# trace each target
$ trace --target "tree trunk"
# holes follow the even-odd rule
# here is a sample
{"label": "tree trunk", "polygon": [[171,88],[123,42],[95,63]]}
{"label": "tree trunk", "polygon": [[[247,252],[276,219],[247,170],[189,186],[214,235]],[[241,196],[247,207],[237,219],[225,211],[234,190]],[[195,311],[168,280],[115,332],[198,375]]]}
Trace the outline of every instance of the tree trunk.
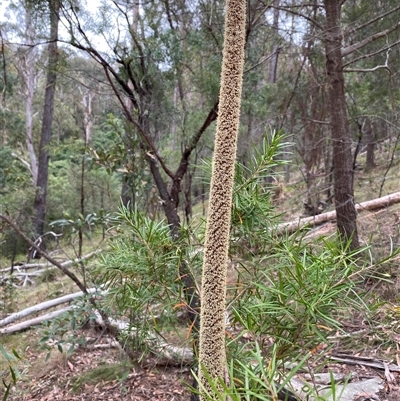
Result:
{"label": "tree trunk", "polygon": [[341,49],[342,47],[342,35],[340,25],[340,1],[336,0],[324,0],[326,15],[326,28],[324,40],[326,55],[326,65],[329,101],[331,118],[331,133],[333,149],[332,155],[334,168],[334,188],[335,206],[337,217],[337,225],[339,236],[344,243],[350,242],[350,249],[356,249],[359,245],[356,220],[357,216],[354,202],[353,175],[351,147],[351,140],[347,116]]}
{"label": "tree trunk", "polygon": [[25,29],[27,45],[29,46],[24,53],[20,67],[20,74],[24,83],[26,100],[25,105],[26,140],[27,148],[30,160],[30,170],[34,186],[37,182],[38,169],[36,153],[34,148],[32,131],[33,127],[33,110],[32,112],[34,92],[36,82],[35,69],[36,48],[34,45],[34,32],[31,14],[31,10],[28,9],[28,5],[26,3],[25,16]]}
{"label": "tree trunk", "polygon": [[375,158],[375,150],[376,144],[373,126],[373,124],[367,119],[365,123],[365,130],[366,152],[366,172],[370,171],[376,167]]}
{"label": "tree trunk", "polygon": [[[280,50],[278,44],[273,44],[271,51],[271,57],[269,65],[269,83],[276,83],[277,77],[277,70],[279,54]],[[274,35],[275,39],[274,41],[279,40],[278,32],[279,28],[279,10],[280,0],[274,0],[273,6],[278,7],[273,10],[273,22],[272,27],[274,31]]]}
{"label": "tree trunk", "polygon": [[48,46],[48,60],[47,75],[43,113],[41,136],[39,149],[38,174],[36,185],[36,193],[34,205],[35,213],[35,236],[41,236],[44,231],[44,224],[46,212],[48,177],[49,153],[48,147],[51,139],[52,128],[54,109],[54,99],[57,74],[57,65],[59,56],[57,43],[58,35],[59,13],[61,4],[61,0],[49,0],[50,18],[50,42]]}

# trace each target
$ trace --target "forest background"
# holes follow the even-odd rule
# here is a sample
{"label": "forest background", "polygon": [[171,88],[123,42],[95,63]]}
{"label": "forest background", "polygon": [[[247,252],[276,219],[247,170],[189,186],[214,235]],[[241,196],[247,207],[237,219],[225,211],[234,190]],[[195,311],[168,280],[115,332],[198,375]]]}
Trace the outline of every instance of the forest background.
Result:
{"label": "forest background", "polygon": [[[138,228],[159,229],[157,239],[146,237],[152,245],[165,246],[161,266],[180,266],[165,275],[181,279],[180,297],[188,308],[188,320],[196,333],[198,301],[197,279],[203,228],[199,228],[207,211],[207,196],[220,82],[224,19],[224,1],[161,1],[157,2],[103,1],[94,9],[83,2],[27,1],[3,3],[6,11],[1,27],[1,143],[0,154],[1,256],[11,267],[29,252],[30,259],[58,249],[58,242],[72,247],[70,258],[83,258],[86,241],[107,240],[115,254],[126,257],[135,247],[129,237],[146,236]],[[329,209],[336,211],[339,249],[348,255],[371,243],[370,232],[358,232],[355,204],[398,191],[396,170],[399,138],[399,51],[400,6],[394,1],[374,2],[357,0],[313,2],[275,0],[265,1],[247,1],[245,65],[237,159],[237,189],[234,200],[232,239],[232,261],[250,257],[255,265],[267,252],[277,214],[287,220],[304,215],[313,216]],[[124,279],[131,278],[139,271],[120,271],[125,260],[104,256],[101,282],[114,283],[125,294]],[[82,262],[69,275],[83,292],[99,280],[99,275]],[[372,265],[390,256],[397,242],[371,253]],[[142,304],[121,307],[141,309]]]}

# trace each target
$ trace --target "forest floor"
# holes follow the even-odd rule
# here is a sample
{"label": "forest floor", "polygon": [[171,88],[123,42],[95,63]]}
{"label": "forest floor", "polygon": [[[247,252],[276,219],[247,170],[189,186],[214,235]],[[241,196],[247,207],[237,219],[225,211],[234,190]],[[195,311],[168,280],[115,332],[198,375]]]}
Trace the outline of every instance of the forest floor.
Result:
{"label": "forest floor", "polygon": [[[55,348],[47,359],[48,352],[40,348],[38,343],[42,335],[38,329],[0,338],[0,342],[8,349],[15,348],[23,357],[18,367],[22,375],[16,386],[12,388],[8,400],[13,401],[43,401],[58,400],[67,401],[90,400],[174,401],[189,400],[190,394],[188,386],[191,382],[190,367],[160,366],[156,357],[143,364],[128,362],[122,349],[107,347],[110,338],[89,328],[85,335],[95,337],[98,345],[104,344],[104,348],[90,349],[80,347],[67,357],[65,353],[61,353]],[[361,392],[354,397],[352,401],[400,401],[400,371],[388,371],[383,363],[383,369],[359,364],[352,365],[333,361],[328,358],[333,353],[343,353],[353,356],[374,358],[400,366],[400,268],[396,260],[387,265],[389,281],[378,280],[366,282],[367,290],[375,295],[378,304],[370,321],[365,321],[356,314],[343,325],[348,336],[338,336],[328,354],[322,370],[348,375],[352,372],[352,381],[359,381],[378,376],[382,381],[382,389],[376,393]],[[358,223],[361,241],[369,244],[372,238],[373,254],[376,259],[388,253],[391,248],[400,246],[400,205],[394,205],[389,208],[373,212],[364,212],[359,215]],[[14,300],[14,306],[17,310],[50,298],[71,292],[71,286],[64,280],[58,282],[56,287],[47,285],[25,290],[25,295],[18,300]],[[285,213],[285,220],[296,218],[302,213],[293,206],[301,204],[298,188],[294,185],[285,190],[280,207]],[[334,223],[329,222],[310,231],[309,237],[334,235],[335,230]],[[359,202],[377,197],[378,184],[370,185],[376,178],[369,178],[368,193],[360,193]],[[400,190],[392,185],[383,195]],[[6,368],[0,357],[0,379],[7,376],[1,376],[1,370]],[[360,175],[359,181],[368,180]]]}
{"label": "forest floor", "polygon": [[[107,347],[113,340],[107,335],[103,335],[91,328],[83,330],[78,334],[97,339],[96,344],[105,348],[91,349],[79,347],[67,357],[67,353],[61,353],[55,348],[48,357],[48,352],[37,346],[41,335],[40,331],[26,331],[12,337],[24,347],[23,362],[19,367],[23,374],[16,387],[12,389],[8,399],[12,401],[99,401],[103,400],[142,401],[189,401],[190,393],[188,386],[192,380],[189,366],[182,367],[158,365],[159,360],[155,357],[145,359],[142,364],[129,362],[121,349]],[[385,370],[385,363],[378,367],[367,366],[368,362],[379,361],[391,362],[400,367],[400,327],[398,311],[388,308],[379,310],[382,315],[381,322],[376,321],[374,325],[355,318],[350,322],[343,322],[343,327],[350,337],[338,336],[337,340],[333,339],[332,343],[336,343],[326,355],[321,369],[320,353],[310,360],[307,366],[307,371],[331,372],[342,377],[351,377],[350,383],[361,383],[375,378],[380,382],[379,391],[362,390],[353,397],[338,397],[333,401],[400,401],[400,368],[396,371]],[[368,358],[359,364],[348,364],[329,359],[330,356],[339,353]],[[305,381],[305,371],[299,371],[295,377]],[[300,401],[313,399],[304,398]]]}
{"label": "forest floor", "polygon": [[[188,368],[162,366],[158,367],[150,364],[146,367],[128,362],[122,350],[114,349],[101,349],[91,350],[79,349],[66,358],[55,349],[48,363],[43,363],[46,357],[46,353],[31,352],[27,351],[24,359],[30,366],[27,372],[18,383],[9,396],[9,400],[14,401],[82,401],[122,400],[143,401],[147,400],[162,401],[189,401],[190,393],[185,383],[191,381],[191,375]],[[99,344],[108,339],[104,337]]]}

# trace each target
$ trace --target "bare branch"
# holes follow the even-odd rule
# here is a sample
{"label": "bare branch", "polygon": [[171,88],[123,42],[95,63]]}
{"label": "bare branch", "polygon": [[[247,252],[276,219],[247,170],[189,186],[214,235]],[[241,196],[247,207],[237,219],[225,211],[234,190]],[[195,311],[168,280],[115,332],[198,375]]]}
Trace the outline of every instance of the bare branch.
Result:
{"label": "bare branch", "polygon": [[391,71],[389,67],[385,64],[386,65],[379,65],[372,68],[366,69],[358,68],[360,69],[354,68],[356,69],[344,69],[343,72],[359,72],[364,73],[373,72],[379,69],[387,69],[390,75],[391,73]]}
{"label": "bare branch", "polygon": [[382,68],[387,69],[390,75],[392,74],[390,69],[388,65],[391,48],[389,48],[387,52],[386,60],[384,65],[379,65],[372,68],[366,69],[344,69],[343,72],[372,72]]}
{"label": "bare branch", "polygon": [[279,10],[284,11],[303,18],[310,22],[315,26],[319,28],[320,30],[324,30],[324,28],[317,20],[302,13],[294,10],[292,8],[288,8],[280,6],[274,6],[272,5],[271,7],[276,9]]}
{"label": "bare branch", "polygon": [[389,50],[394,47],[400,44],[400,40],[392,44],[388,45],[381,49],[375,52],[363,55],[362,55],[347,62],[343,64],[343,67],[345,67],[356,62],[366,58],[372,57],[385,51]]}
{"label": "bare branch", "polygon": [[[67,267],[73,264],[77,264],[82,262],[87,259],[88,259],[101,252],[103,251],[101,249],[88,253],[88,254],[81,257],[82,258],[71,259],[60,263],[62,267]],[[25,263],[27,264],[18,265],[14,265],[14,267],[18,270],[25,270],[41,268],[50,268],[48,267],[52,265],[51,264],[45,263]],[[0,273],[8,272],[12,270],[12,267],[8,267],[6,268],[0,269]],[[43,253],[43,251],[40,252]]]}
{"label": "bare branch", "polygon": [[[313,227],[332,220],[336,219],[336,211],[331,211],[319,215],[305,218],[301,218],[292,221],[279,224],[276,231],[279,235],[284,234],[292,233],[297,230],[304,227]],[[366,210],[374,210],[386,207],[400,202],[400,191],[395,193],[378,198],[360,203],[356,203],[355,207],[357,212],[360,212]]]}
{"label": "bare branch", "polygon": [[35,250],[41,253],[42,256],[52,264],[62,271],[65,274],[78,286],[80,290],[87,294],[87,289],[85,285],[80,281],[78,277],[67,268],[60,263],[49,255],[44,251],[21,230],[17,223],[16,223],[10,218],[0,213],[0,219],[2,220],[16,231],[17,234]]}
{"label": "bare branch", "polygon": [[[49,309],[64,303],[68,303],[76,299],[85,295],[82,291],[71,294],[68,294],[51,300],[45,301],[17,312],[11,314],[5,318],[0,321],[0,327],[2,327],[38,312]],[[91,293],[95,293],[100,290],[96,288],[91,288],[86,292]]]}
{"label": "bare branch", "polygon": [[160,164],[167,175],[171,178],[175,177],[172,172],[166,165],[164,161],[159,154],[155,146],[151,140],[147,132],[144,131],[142,127],[133,117],[119,93],[113,82],[112,78],[109,73],[113,74],[108,63],[105,64],[102,64],[107,77],[109,82],[113,89],[114,93],[117,97],[120,103],[123,108],[125,115],[130,122],[136,127],[148,146],[148,150],[150,150],[153,152],[154,156]]}
{"label": "bare branch", "polygon": [[399,22],[390,28],[372,35],[365,39],[357,43],[350,45],[346,47],[341,50],[342,57],[348,56],[349,55],[371,43],[385,36],[394,31],[400,27],[400,20]]}
{"label": "bare branch", "polygon": [[362,29],[387,16],[399,10],[400,10],[400,5],[370,20],[363,24],[356,27],[345,30],[343,34],[344,37],[350,34]]}
{"label": "bare branch", "polygon": [[12,153],[12,156],[21,162],[29,171],[32,177],[34,177],[34,175],[32,171],[31,165],[25,160],[22,157],[15,153]]}
{"label": "bare branch", "polygon": [[245,74],[251,71],[256,68],[260,65],[267,61],[277,53],[279,53],[280,52],[282,48],[278,47],[274,52],[264,57],[258,62],[245,70],[244,73]]}
{"label": "bare branch", "polygon": [[33,326],[38,325],[46,321],[51,320],[59,316],[64,313],[77,308],[74,306],[68,306],[63,308],[46,314],[11,326],[0,329],[0,334],[4,335],[7,334],[11,334],[25,330]]}

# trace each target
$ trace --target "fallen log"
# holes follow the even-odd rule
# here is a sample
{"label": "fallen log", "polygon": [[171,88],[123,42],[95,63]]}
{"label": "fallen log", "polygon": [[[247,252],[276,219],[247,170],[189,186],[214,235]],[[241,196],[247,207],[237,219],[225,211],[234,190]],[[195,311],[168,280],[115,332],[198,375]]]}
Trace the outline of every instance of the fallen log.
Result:
{"label": "fallen log", "polygon": [[[145,359],[141,362],[145,365],[171,365],[175,366],[190,365],[193,361],[194,356],[192,350],[187,347],[179,347],[166,343],[162,337],[154,332],[149,334],[145,342],[153,354],[157,356],[157,360],[155,363],[154,358]],[[0,329],[0,334],[6,335],[16,333],[25,330],[49,320],[53,319],[68,311],[73,310],[77,306],[71,305],[44,315],[7,327]],[[117,331],[113,334],[118,338],[122,333],[122,338],[126,339],[127,336],[134,336],[137,332],[137,328],[130,326],[128,322],[109,318],[108,324],[112,326]],[[94,311],[97,316],[96,322],[104,328],[108,328],[98,311]],[[120,344],[121,348],[125,350],[126,344],[121,345],[121,341],[117,341],[112,344]],[[71,294],[66,296],[58,298],[58,300],[65,299],[77,294]],[[22,311],[16,314],[21,315]]]}
{"label": "fallen log", "polygon": [[[329,212],[310,217],[304,218],[300,218],[296,220],[289,222],[282,223],[278,225],[276,230],[277,234],[282,234],[286,233],[290,234],[301,228],[308,226],[312,227],[326,222],[332,220],[336,220],[336,211]],[[392,194],[379,198],[360,203],[355,204],[356,211],[359,212],[366,210],[374,210],[378,209],[385,208],[393,204],[400,202],[400,191]]]}
{"label": "fallen log", "polygon": [[[85,294],[81,291],[75,293],[66,295],[52,300],[46,301],[36,305],[27,308],[21,311],[14,313],[10,315],[4,319],[0,320],[0,327],[2,327],[33,314],[59,305],[65,303],[70,302],[75,299]],[[86,291],[89,293],[93,293],[100,290],[96,288],[91,288]]]}
{"label": "fallen log", "polygon": [[75,306],[68,306],[56,311],[54,311],[49,313],[29,320],[7,327],[0,329],[0,334],[4,335],[11,334],[25,330],[34,326],[38,325],[44,322],[55,318],[66,312],[75,308]]}
{"label": "fallen log", "polygon": [[[4,276],[0,278],[0,284],[5,283],[11,283],[14,279],[16,280],[23,281],[22,286],[23,287],[24,287],[29,283],[34,284],[34,282],[31,278],[37,277],[36,278],[48,273],[50,271],[55,270],[58,268],[53,266],[49,266],[49,267],[45,269],[35,270],[37,271],[27,273],[23,272],[15,272],[11,275],[4,275]],[[20,285],[16,287],[20,287],[22,285]]]}
{"label": "fallen log", "polygon": [[[54,266],[50,263],[48,262],[44,263],[27,263],[20,265],[14,265],[13,268],[15,270],[25,270],[39,268],[43,268],[50,267]],[[63,267],[67,267],[73,264],[76,264],[81,262],[92,257],[93,256],[101,252],[102,252],[102,250],[98,250],[90,253],[81,257],[81,258],[72,259],[59,263]],[[12,267],[9,267],[1,269],[0,270],[1,273],[7,272],[12,270]]]}
{"label": "fallen log", "polygon": [[[176,366],[189,365],[193,363],[194,356],[192,348],[175,346],[167,343],[158,333],[152,331],[144,341],[151,351],[151,353],[157,357],[156,365],[161,366],[171,365]],[[126,322],[109,318],[109,324],[116,329],[119,334],[123,334],[123,337],[136,335],[134,334],[137,333],[137,328],[130,326],[128,322]],[[155,363],[154,359],[150,357],[150,361],[145,359],[141,362],[144,366],[149,365],[154,365]],[[101,324],[101,319],[97,322]]]}
{"label": "fallen log", "polygon": [[356,356],[348,354],[343,354],[340,353],[336,354],[332,354],[329,359],[347,364],[356,365],[366,366],[375,368],[383,370],[389,369],[389,371],[400,372],[400,367],[392,363],[383,360],[369,357]]}

